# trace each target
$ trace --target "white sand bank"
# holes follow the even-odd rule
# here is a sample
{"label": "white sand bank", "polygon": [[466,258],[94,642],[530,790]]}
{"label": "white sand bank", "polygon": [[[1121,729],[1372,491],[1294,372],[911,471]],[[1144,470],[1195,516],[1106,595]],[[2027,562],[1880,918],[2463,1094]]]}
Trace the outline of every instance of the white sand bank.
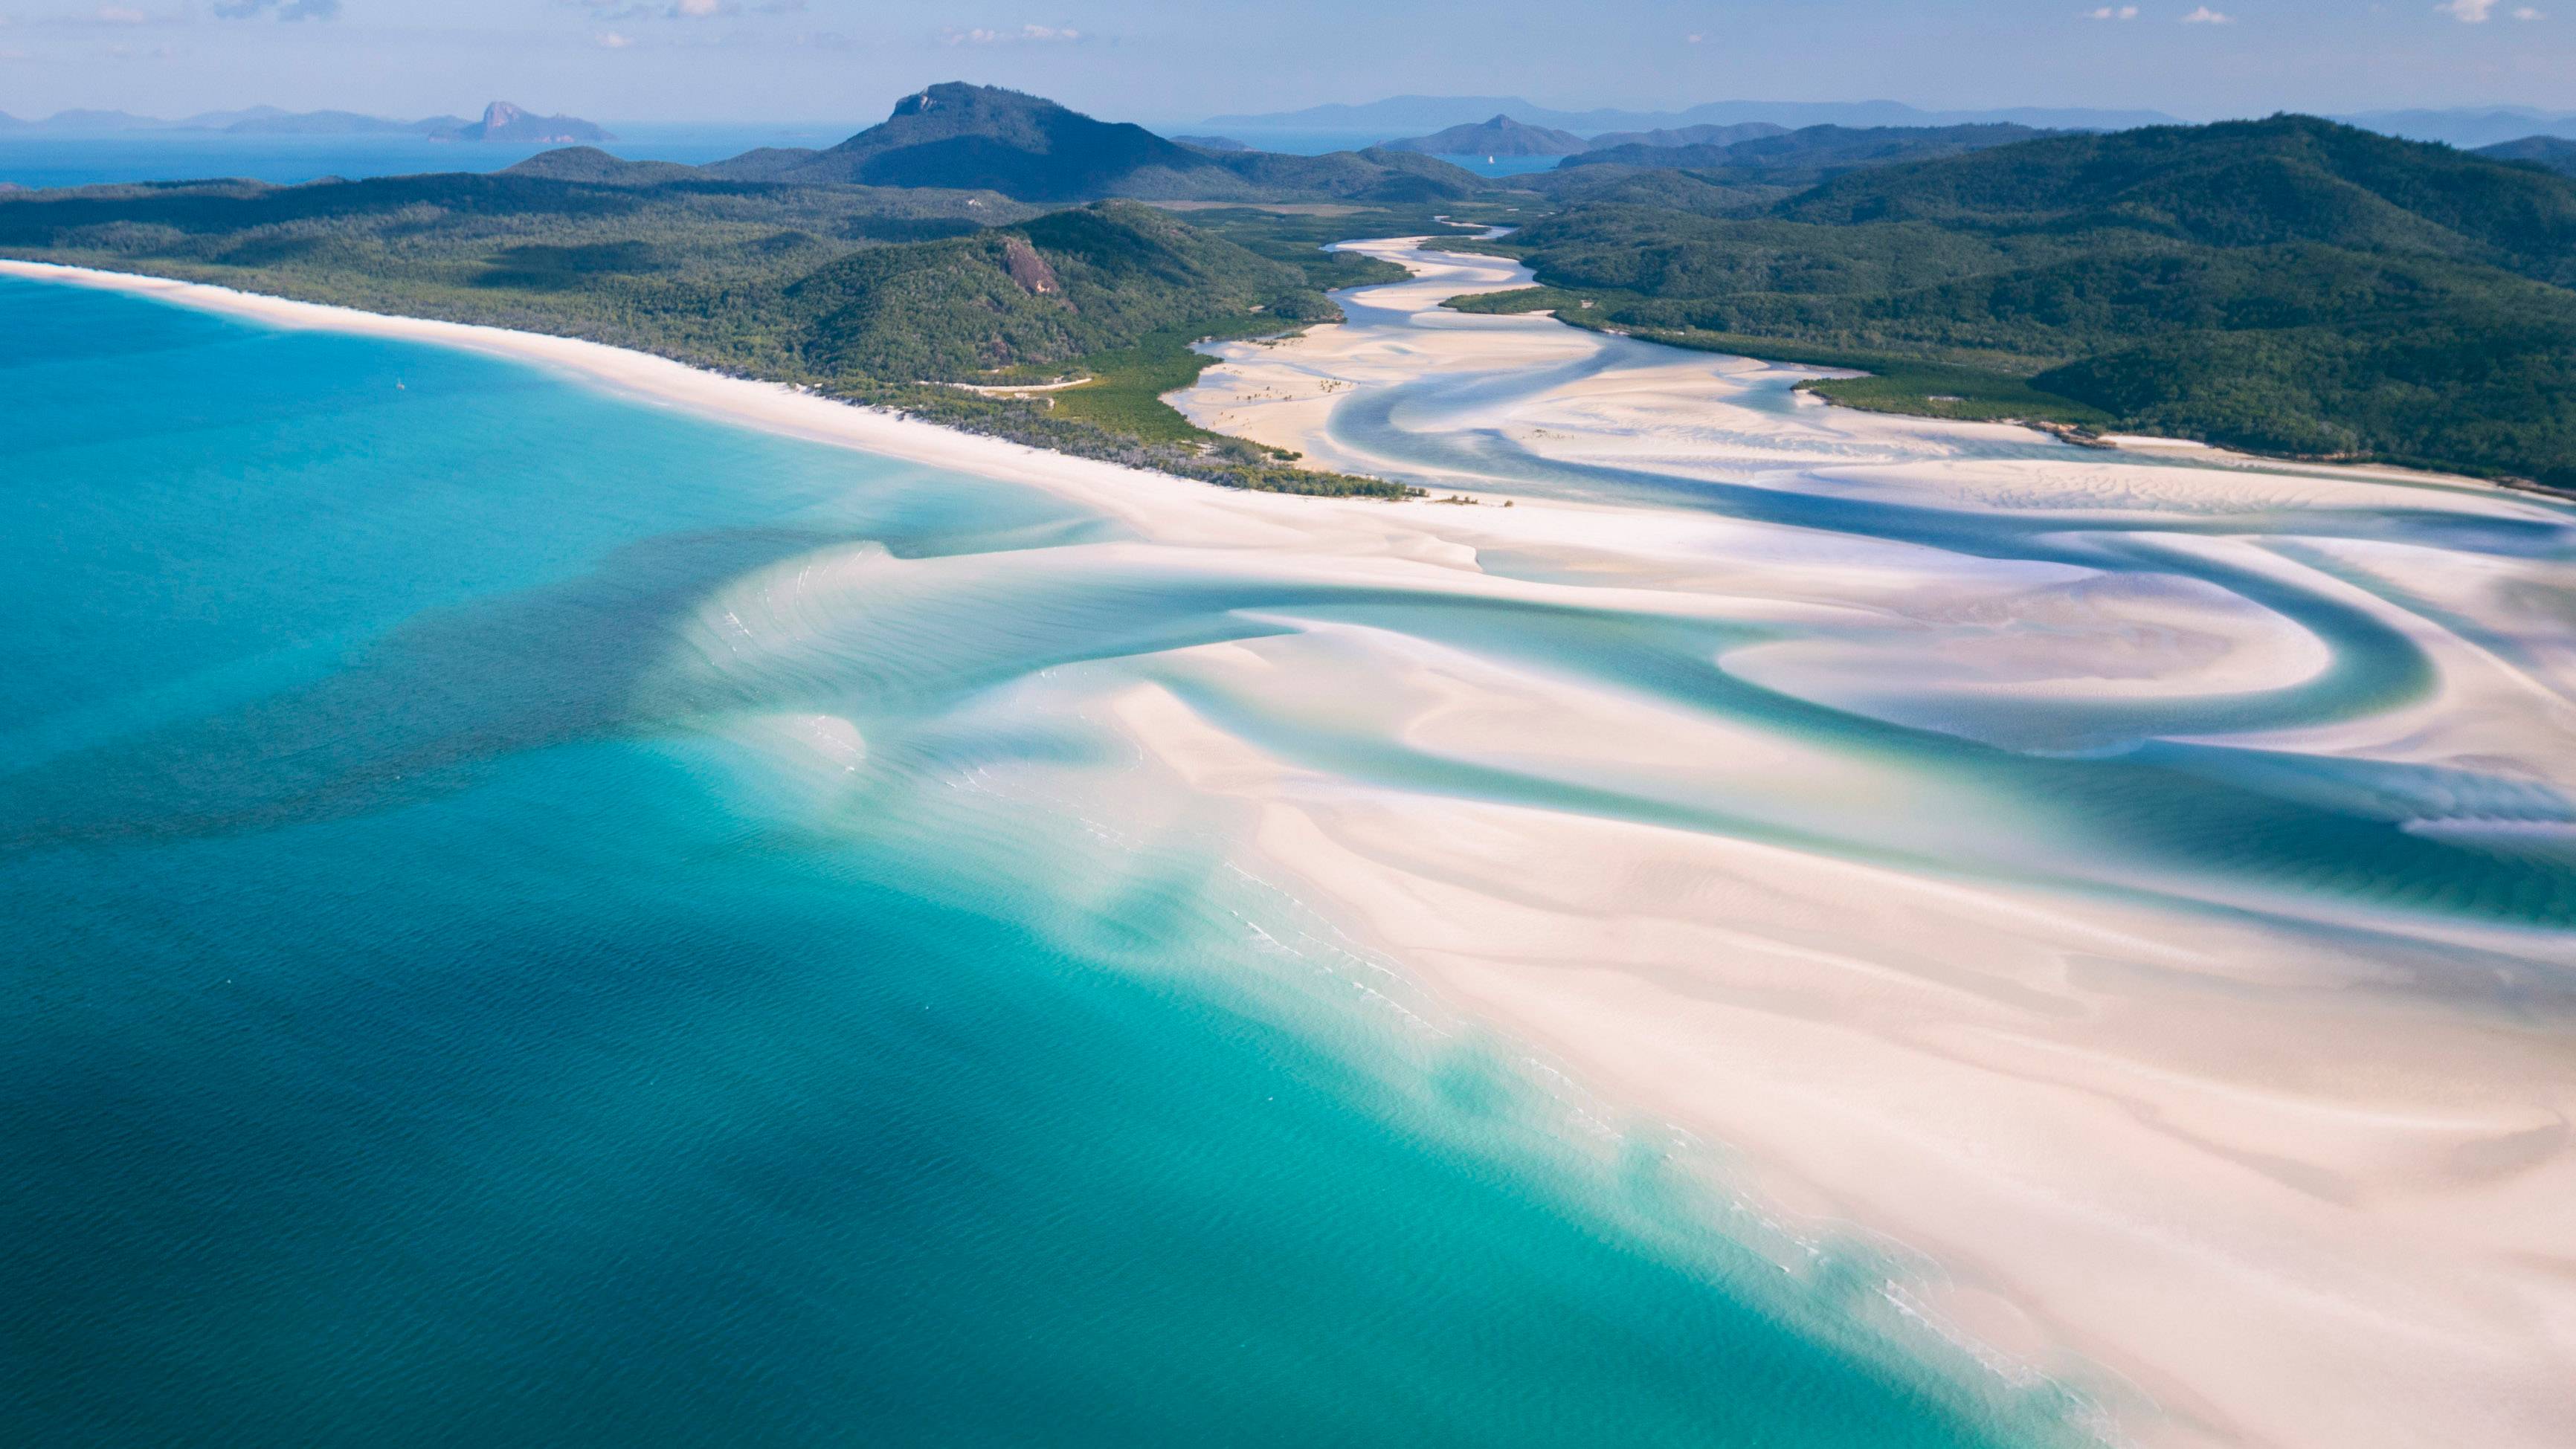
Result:
{"label": "white sand bank", "polygon": [[[1957,1275],[1948,1311],[2045,1362],[2070,1348],[2137,1387],[2118,1419],[2140,1442],[2332,1446],[2563,1444],[2576,1418],[2576,1068],[2564,1002],[2527,1015],[2445,987],[2495,970],[2563,983],[2576,958],[2568,937],[2438,926],[2222,880],[2172,885],[2176,895],[2257,915],[1934,876],[1822,851],[1528,808],[1375,794],[1255,759],[1170,697],[1132,698],[1123,717],[1175,770],[1258,803],[1264,849],[1403,960],[1598,1087],[1738,1150],[1778,1200],[1924,1248]],[[1230,346],[1186,405],[1197,418],[1345,469],[1409,467],[1420,480],[1477,492],[1477,470],[1409,442],[1503,438],[1531,457],[1980,515],[2039,515],[2246,572],[2372,618],[2420,649],[2433,682],[2418,698],[2330,723],[2220,739],[2246,748],[2455,771],[2478,781],[2425,789],[2420,828],[2543,840],[2576,784],[2576,663],[2568,561],[2304,534],[2309,517],[2394,510],[2563,528],[2566,509],[2484,485],[2380,469],[2293,466],[2139,438],[2134,453],[2049,446],[2022,430],[1860,414],[1782,395],[1795,370],[1649,349],[1528,319],[1424,313],[1362,319],[1271,347]],[[1742,525],[1676,530],[1642,551],[1562,531],[1551,557],[1634,586],[1846,603],[1857,616],[1726,654],[1730,673],[1841,708],[1942,729],[1948,705],[2152,702],[2297,687],[2333,662],[2325,642],[2248,598],[2175,575],[2050,570]],[[1373,701],[1405,738],[1483,761],[1633,763],[1755,812],[1771,778],[1805,788],[1818,824],[1854,789],[1891,816],[1956,806],[1687,720],[1654,728],[1637,711],[1451,659],[1427,682]],[[1520,279],[1493,259],[1415,252],[1401,241],[1371,246],[1421,275],[1363,299],[1394,312]],[[1278,709],[1296,708],[1299,637],[1213,652],[1198,667]],[[1389,426],[1341,427],[1335,413],[1382,390],[1404,389]],[[1495,509],[1466,509],[1443,531],[1508,551]],[[2047,823],[1946,818],[1963,850],[1987,827],[2057,841]]]}
{"label": "white sand bank", "polygon": [[[2319,912],[2250,884],[2222,910],[2180,877],[2059,888],[1947,869],[1937,851],[2081,866],[2080,824],[1997,809],[1965,779],[1907,770],[1874,753],[1468,646],[1283,612],[1291,633],[1072,670],[1154,769],[1249,820],[1242,864],[1295,888],[1441,992],[1643,1119],[1675,1123],[1724,1147],[1756,1189],[1824,1230],[1879,1233],[1932,1256],[1950,1281],[1919,1290],[1952,1323],[2046,1370],[2102,1386],[2125,1434],[2144,1444],[2557,1449],[2576,1420],[2576,1064],[2559,1009],[2520,1011],[2448,986],[2576,970],[2567,938]],[[1775,630],[1726,658],[1756,684],[1866,714],[1965,704],[2176,703],[2307,682],[2331,663],[2325,644],[2278,611],[2210,588],[1687,512],[1522,498],[1512,510],[1245,495],[980,439],[595,344],[313,306],[167,282],[5,263],[0,270],[150,294],[268,320],[474,347],[565,369],[636,395],[783,433],[1053,489],[1121,519],[1140,541],[1012,556],[1015,588],[1142,572],[1226,572]],[[1778,371],[1693,356],[1583,372],[1606,340],[1548,320],[1425,313],[1438,297],[1513,280],[1493,259],[1430,257],[1422,281],[1369,296],[1401,319],[1234,347],[1187,407],[1200,420],[1362,471],[1380,461],[1330,428],[1350,398],[1431,375],[1538,380],[1440,397],[1401,421],[1429,433],[1496,431],[1538,454],[1977,511],[2253,516],[2426,497],[2479,518],[2547,516],[2512,496],[2323,472],[2269,473],[2041,447],[2019,429],[1920,423],[1778,400]],[[2264,738],[2268,749],[2559,776],[2576,753],[2571,650],[2545,627],[2489,640],[2321,571],[2323,564],[2414,579],[2448,610],[2492,615],[2558,575],[2350,539],[2298,553],[2294,519],[2245,538],[2194,542],[2374,612],[2425,652],[2435,684],[2407,707]],[[1744,824],[1693,829],[1369,783],[1307,767],[1227,732],[1187,696],[1531,778],[1667,798]],[[712,668],[813,647],[808,630],[949,616],[995,565],[846,552],[743,582],[770,622]],[[861,771],[872,752],[851,722],[799,714],[775,732],[837,775]],[[1463,464],[1446,476],[1474,492],[1496,486]],[[831,591],[865,596],[866,610],[816,606]]]}

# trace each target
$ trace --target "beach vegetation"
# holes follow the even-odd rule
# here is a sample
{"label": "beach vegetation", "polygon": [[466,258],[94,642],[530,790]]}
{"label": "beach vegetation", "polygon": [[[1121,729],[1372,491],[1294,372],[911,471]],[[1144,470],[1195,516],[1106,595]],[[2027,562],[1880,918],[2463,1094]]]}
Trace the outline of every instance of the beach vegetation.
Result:
{"label": "beach vegetation", "polygon": [[1872,370],[1874,380],[1817,382],[1811,390],[1858,405],[1946,416],[2008,416],[2176,436],[2294,456],[2403,463],[2576,488],[2576,184],[2547,172],[2299,116],[2251,122],[2040,138],[1943,158],[1853,171],[1789,197],[1737,206],[1586,200],[1481,247],[1524,259],[1544,287],[1453,302],[1466,310],[1552,310],[1567,321],[1685,345]]}

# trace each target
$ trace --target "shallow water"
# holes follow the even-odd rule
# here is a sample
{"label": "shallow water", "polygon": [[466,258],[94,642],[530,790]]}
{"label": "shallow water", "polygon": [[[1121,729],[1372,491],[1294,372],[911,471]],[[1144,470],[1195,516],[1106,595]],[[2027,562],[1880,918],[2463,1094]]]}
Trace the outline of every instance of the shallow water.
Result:
{"label": "shallow water", "polygon": [[[1771,734],[1865,754],[2016,820],[2011,838],[1988,842],[1896,812],[1826,826],[1806,801],[1785,806],[1798,840],[1839,853],[2061,887],[2103,888],[2345,920],[2356,910],[2539,930],[2543,955],[2562,956],[2576,916],[2576,807],[2552,761],[2576,744],[2576,506],[2459,482],[2357,475],[2197,454],[2103,454],[2014,429],[1893,422],[1824,407],[1792,390],[1810,370],[1701,356],[1551,321],[1424,311],[1430,297],[1527,281],[1527,272],[1485,259],[1472,278],[1339,293],[1348,317],[1318,369],[1355,378],[1309,446],[1331,463],[1419,483],[1590,503],[1654,505],[1752,526],[1740,557],[1709,548],[1712,572],[1796,550],[1822,567],[1925,568],[1958,581],[1916,602],[1871,598],[1875,619],[1667,631],[1657,640],[1604,633],[1598,612],[1494,628],[1496,609],[1446,609],[1406,628],[1604,680]],[[2518,682],[2506,711],[2538,758],[2403,761],[2277,750],[2300,732],[2365,724],[2429,702],[2447,681],[2427,649],[2459,643]],[[2097,686],[2179,665],[2190,631],[2122,613],[2161,602],[2206,607],[2211,625],[2295,632],[2323,657],[2314,672],[2240,687],[2131,693]],[[1764,816],[1734,790],[1703,813],[1667,780],[1658,801],[1586,806],[1645,819],[1660,811],[1739,835]],[[1423,338],[1461,331],[1522,338],[1499,365],[1437,365]],[[1481,550],[1485,570],[1534,579],[1611,582],[1544,553]],[[2038,634],[2061,636],[2067,657],[2044,679],[1979,662]],[[1472,261],[1388,243],[1357,243],[1422,268]],[[1234,344],[1219,354],[1295,371],[1295,355]],[[1643,428],[1655,445],[1633,462],[1606,448]],[[1764,644],[1795,644],[1797,669],[1764,668]],[[1921,658],[1950,650],[1960,664],[1926,675]],[[2142,665],[2117,653],[2130,646],[2172,653]],[[1527,780],[1481,787],[1532,799]]]}
{"label": "shallow water", "polygon": [[[1533,609],[1172,563],[1047,493],[723,427],[474,354],[249,324],[79,289],[0,280],[0,614],[0,913],[12,936],[0,1037],[0,1435],[19,1443],[1173,1443],[2027,1445],[2063,1439],[2067,1392],[1987,1377],[1933,1341],[1891,1330],[1880,1252],[1793,1240],[1735,1209],[1669,1134],[1601,1128],[1614,1114],[1528,1067],[1229,853],[1239,820],[1145,768],[1092,710],[1116,686],[1157,679],[1292,759],[1407,786],[1816,834],[1775,801],[1675,798],[1426,756],[1345,719],[1269,712],[1166,663],[1175,647],[1359,623],[1561,669],[1615,672],[1694,708],[1742,710],[1922,768],[1938,757],[2000,799],[2083,779],[2127,849],[2192,853],[2156,793],[2183,779],[2260,817],[2253,862],[2286,870],[2352,810],[2181,760],[2099,777],[1743,688],[1707,664],[1736,633],[1666,618]],[[2526,860],[2514,886],[2435,839],[2402,860],[2331,852],[2345,889],[2385,895],[2392,870],[2435,882],[2438,908],[2556,919],[2564,865]],[[2334,708],[2397,685],[2377,675],[2330,690]]]}

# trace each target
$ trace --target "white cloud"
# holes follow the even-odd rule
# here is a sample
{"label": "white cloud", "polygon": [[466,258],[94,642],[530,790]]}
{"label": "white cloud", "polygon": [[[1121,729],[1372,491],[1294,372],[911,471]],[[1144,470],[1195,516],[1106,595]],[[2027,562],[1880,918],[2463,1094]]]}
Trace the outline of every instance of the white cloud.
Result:
{"label": "white cloud", "polygon": [[256,18],[272,11],[280,21],[329,20],[340,14],[342,0],[219,0],[213,7],[214,14],[221,18],[232,19]]}
{"label": "white cloud", "polygon": [[2534,7],[2528,6],[2523,6],[2512,11],[2512,18],[2518,21],[2538,21],[2546,18],[2546,13]]}
{"label": "white cloud", "polygon": [[949,29],[942,32],[941,41],[949,46],[974,45],[980,46],[1031,43],[1065,43],[1078,42],[1084,38],[1082,33],[1074,29],[1027,24],[1015,29]]}
{"label": "white cloud", "polygon": [[[2235,16],[2216,11],[2204,5],[2182,17],[2181,23],[2188,24],[2229,25],[2235,23]],[[2492,0],[2484,0],[2484,3],[2492,3]]]}
{"label": "white cloud", "polygon": [[[738,0],[671,0],[647,4],[645,0],[559,0],[563,5],[587,11],[598,21],[612,23],[640,20],[687,20],[739,15],[743,8]],[[783,13],[802,8],[802,0],[782,0],[758,7],[763,13]]]}
{"label": "white cloud", "polygon": [[2468,24],[2484,23],[2489,19],[2498,0],[2445,0],[2433,7],[2437,13],[2448,14],[2461,23]]}
{"label": "white cloud", "polygon": [[2136,19],[2140,11],[2136,5],[2127,5],[2118,7],[2104,6],[2085,13],[2087,18],[2097,21],[2128,21]]}
{"label": "white cloud", "polygon": [[1704,38],[1703,33],[1691,33],[1685,37],[1686,43],[1694,45],[1701,44]]}
{"label": "white cloud", "polygon": [[96,13],[97,19],[102,23],[114,25],[141,25],[147,23],[148,18],[141,10],[120,6],[102,6]]}
{"label": "white cloud", "polygon": [[601,31],[595,37],[595,42],[601,49],[620,50],[633,47],[637,42],[631,37],[616,31]]}

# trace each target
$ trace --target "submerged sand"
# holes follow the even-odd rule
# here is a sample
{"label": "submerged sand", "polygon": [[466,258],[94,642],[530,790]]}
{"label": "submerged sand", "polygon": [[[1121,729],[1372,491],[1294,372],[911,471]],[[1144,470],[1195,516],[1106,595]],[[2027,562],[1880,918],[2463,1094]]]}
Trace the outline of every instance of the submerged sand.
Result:
{"label": "submerged sand", "polygon": [[[1098,665],[1049,682],[1138,748],[1137,772],[1232,806],[1241,867],[1277,882],[1642,1124],[1673,1123],[1721,1147],[1746,1188],[1815,1232],[1884,1235],[1941,1266],[1895,1291],[2002,1362],[2089,1386],[2127,1439],[2150,1444],[2558,1446],[2576,1421],[2576,1093],[2567,938],[2116,860],[2079,860],[2063,822],[2003,812],[1975,789],[1843,745],[1518,656],[1320,616],[1265,637]],[[1779,693],[1876,718],[2009,733],[2015,712],[2107,699],[2163,707],[2318,680],[2335,663],[2331,643],[2243,594],[2191,580],[1996,557],[1625,501],[1520,495],[1511,509],[1242,495],[982,439],[590,343],[345,311],[153,280],[5,263],[0,270],[119,288],[261,318],[474,347],[569,370],[632,394],[793,435],[1048,488],[1121,520],[1134,538],[1014,556],[1013,568],[1249,574],[1742,626],[1763,636],[1725,653],[1726,671]],[[2032,444],[2018,430],[1909,422],[1783,398],[1779,368],[1677,353],[1587,369],[1607,340],[1539,318],[1469,318],[1432,310],[1439,297],[1511,283],[1508,266],[1384,245],[1424,277],[1370,294],[1373,314],[1281,344],[1236,344],[1185,405],[1198,419],[1348,467],[1491,495],[1508,490],[1470,466],[1392,459],[1334,422],[1345,402],[1434,376],[1561,379],[1429,398],[1398,421],[1414,435],[1503,436],[1536,457],[1989,515],[2172,521],[2157,546],[2200,551],[2332,596],[2407,637],[2434,665],[2431,687],[2391,706],[2238,739],[2281,755],[2452,766],[2566,798],[2576,783],[2576,627],[2531,600],[2576,597],[2569,563],[2353,538],[2295,540],[2304,510],[2434,507],[2471,520],[2566,523],[2565,511],[2477,486],[2218,458],[2204,468]],[[1331,771],[1245,737],[1212,702],[1316,734],[1395,741],[1428,757],[1691,805],[1735,827],[1485,799]],[[726,599],[728,668],[810,647],[817,595],[933,599],[990,564],[843,553],[778,569]],[[779,737],[854,772],[868,752],[841,721],[799,716]],[[2258,521],[2194,533],[2212,515]]]}

